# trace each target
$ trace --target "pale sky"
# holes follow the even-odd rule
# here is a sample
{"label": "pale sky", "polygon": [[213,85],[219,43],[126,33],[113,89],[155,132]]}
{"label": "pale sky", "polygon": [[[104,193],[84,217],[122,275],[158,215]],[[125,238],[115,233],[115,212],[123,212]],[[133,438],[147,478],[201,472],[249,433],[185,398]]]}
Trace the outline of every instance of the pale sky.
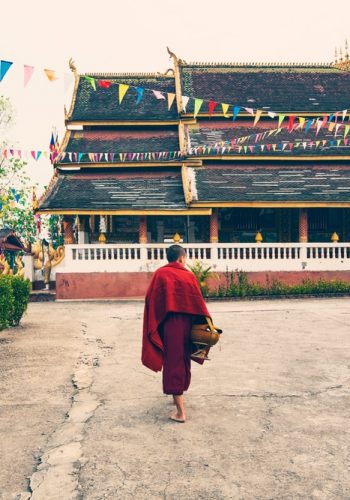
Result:
{"label": "pale sky", "polygon": [[[0,85],[0,95],[9,96],[16,110],[16,124],[10,134],[18,149],[47,149],[52,126],[57,126],[61,140],[64,129],[63,105],[70,100],[71,92],[63,93],[63,72],[69,72],[68,61],[71,56],[75,61],[79,72],[136,72],[163,71],[172,66],[166,51],[167,45],[180,57],[187,61],[280,62],[333,62],[335,47],[344,46],[345,39],[350,38],[350,0],[289,0],[215,0],[210,3],[206,0],[107,0],[99,1],[77,0],[62,0],[55,2],[44,0],[18,1],[2,0],[1,6],[0,59],[15,62]],[[34,182],[47,183],[53,173],[49,160],[42,159],[37,162],[30,161],[29,172]],[[27,87],[23,87],[23,64],[34,65],[35,71]],[[43,67],[61,72],[62,79],[49,83],[43,72]]]}

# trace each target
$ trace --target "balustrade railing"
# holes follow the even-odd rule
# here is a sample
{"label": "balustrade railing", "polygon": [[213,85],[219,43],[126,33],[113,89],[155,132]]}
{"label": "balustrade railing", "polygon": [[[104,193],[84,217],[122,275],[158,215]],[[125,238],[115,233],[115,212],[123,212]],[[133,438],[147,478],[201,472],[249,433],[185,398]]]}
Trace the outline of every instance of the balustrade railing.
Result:
{"label": "balustrade railing", "polygon": [[[216,244],[198,243],[196,244],[182,244],[186,249],[190,263],[198,260],[210,266],[217,271],[222,271],[239,269],[245,271],[275,271],[326,270],[350,270],[350,243],[247,243],[222,243]],[[80,245],[66,245],[66,257],[57,271],[63,272],[152,272],[166,262],[166,249],[169,244],[78,244]]]}

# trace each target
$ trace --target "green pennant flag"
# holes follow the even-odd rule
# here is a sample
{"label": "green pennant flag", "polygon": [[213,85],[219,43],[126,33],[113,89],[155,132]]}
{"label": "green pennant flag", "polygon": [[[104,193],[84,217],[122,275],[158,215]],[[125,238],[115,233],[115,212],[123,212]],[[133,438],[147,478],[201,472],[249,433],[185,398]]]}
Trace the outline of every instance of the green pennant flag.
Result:
{"label": "green pennant flag", "polygon": [[350,126],[346,125],[348,126],[345,126],[344,133],[344,137],[345,139],[348,134],[350,129]]}
{"label": "green pennant flag", "polygon": [[279,129],[285,117],[285,115],[279,114],[278,117],[278,127]]}
{"label": "green pennant flag", "polygon": [[203,103],[203,99],[201,99],[195,98],[194,107],[194,117],[196,117],[200,110]]}
{"label": "green pennant flag", "polygon": [[96,92],[96,83],[95,78],[88,76],[84,75],[85,80],[87,80],[91,85]]}

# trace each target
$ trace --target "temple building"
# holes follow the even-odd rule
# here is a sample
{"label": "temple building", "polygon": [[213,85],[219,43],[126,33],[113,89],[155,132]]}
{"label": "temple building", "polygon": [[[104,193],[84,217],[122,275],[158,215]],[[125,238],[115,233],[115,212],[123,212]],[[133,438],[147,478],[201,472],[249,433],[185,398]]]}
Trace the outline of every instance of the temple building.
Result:
{"label": "temple building", "polygon": [[163,74],[79,74],[72,63],[75,85],[70,109],[66,113],[66,131],[54,165],[54,174],[48,189],[39,202],[39,212],[63,215],[65,245],[121,244],[163,244],[175,240],[190,244],[315,243],[348,242],[350,238],[350,145],[347,138],[350,109],[350,64],[348,55],[330,64],[273,64],[187,63],[169,51],[174,66]]}
{"label": "temple building", "polygon": [[[316,139],[314,128],[290,131],[285,128],[276,136],[267,137],[259,146],[238,153],[236,148],[223,148],[201,151],[201,146],[219,143],[277,128],[276,121],[269,118],[268,111],[283,113],[287,119],[291,116],[314,118],[345,109],[349,106],[350,68],[345,64],[319,65],[272,65],[187,63],[173,56],[174,68],[165,74],[90,74],[85,76],[109,82],[108,87],[93,88],[89,80],[75,72],[75,87],[71,107],[66,116],[66,132],[50,187],[40,203],[40,212],[63,214],[66,243],[73,243],[73,225],[78,215],[80,242],[84,243],[98,241],[101,227],[100,218],[105,215],[105,238],[110,243],[164,242],[178,233],[184,242],[254,242],[258,231],[265,242],[330,241],[334,232],[342,242],[350,238],[350,146],[329,146],[335,134],[322,127]],[[139,103],[135,104],[137,88],[175,94],[175,100],[169,111],[166,99],[158,99],[146,90]],[[182,96],[199,97],[217,104],[211,113],[205,102],[194,119],[193,99],[185,108]],[[224,115],[220,102],[239,103],[241,109],[235,121]],[[261,109],[263,113],[256,127],[244,107]],[[117,87],[118,82],[130,86],[121,104],[118,100]],[[300,143],[308,141],[307,147],[290,148],[290,143]],[[317,139],[320,144],[317,148],[308,146]],[[272,149],[273,143],[287,147]]]}

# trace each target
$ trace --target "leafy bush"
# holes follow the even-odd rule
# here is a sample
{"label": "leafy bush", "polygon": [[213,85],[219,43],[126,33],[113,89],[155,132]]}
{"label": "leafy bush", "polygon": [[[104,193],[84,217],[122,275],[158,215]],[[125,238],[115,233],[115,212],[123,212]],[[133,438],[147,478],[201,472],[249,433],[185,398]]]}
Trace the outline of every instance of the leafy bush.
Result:
{"label": "leafy bush", "polygon": [[30,282],[22,277],[9,275],[6,276],[0,275],[0,330],[12,326],[18,325],[27,307],[31,288]]}
{"label": "leafy bush", "polygon": [[343,293],[350,293],[350,282],[339,280],[328,280],[320,279],[316,281],[307,279],[296,285],[289,285],[281,282],[275,279],[270,280],[267,275],[265,284],[250,283],[248,279],[247,273],[237,270],[233,272],[226,271],[225,276],[225,283],[219,285],[217,289],[213,290],[206,290],[209,297],[234,297],[257,296],[275,296],[316,294]]}
{"label": "leafy bush", "polygon": [[13,318],[12,325],[18,325],[23,315],[27,308],[31,287],[30,281],[22,278],[18,276],[14,276],[12,280],[12,285],[14,300],[14,307]]}
{"label": "leafy bush", "polygon": [[14,298],[12,286],[12,276],[0,276],[0,330],[4,329],[11,325],[12,320],[14,311]]}

